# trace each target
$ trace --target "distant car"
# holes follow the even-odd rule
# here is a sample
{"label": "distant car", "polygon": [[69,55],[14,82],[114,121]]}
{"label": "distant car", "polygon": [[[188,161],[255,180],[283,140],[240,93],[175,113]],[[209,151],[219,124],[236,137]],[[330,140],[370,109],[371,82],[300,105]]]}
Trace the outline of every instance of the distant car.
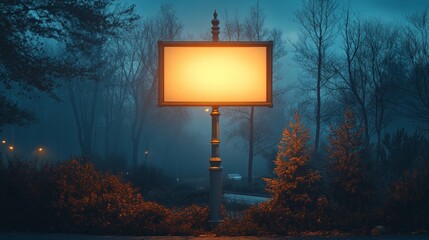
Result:
{"label": "distant car", "polygon": [[228,179],[237,181],[241,181],[242,180],[242,176],[239,174],[228,174]]}
{"label": "distant car", "polygon": [[271,199],[270,197],[264,196],[253,195],[234,193],[224,193],[223,195],[223,199],[227,202],[233,202],[246,204],[250,205],[257,204],[264,202],[265,202]]}

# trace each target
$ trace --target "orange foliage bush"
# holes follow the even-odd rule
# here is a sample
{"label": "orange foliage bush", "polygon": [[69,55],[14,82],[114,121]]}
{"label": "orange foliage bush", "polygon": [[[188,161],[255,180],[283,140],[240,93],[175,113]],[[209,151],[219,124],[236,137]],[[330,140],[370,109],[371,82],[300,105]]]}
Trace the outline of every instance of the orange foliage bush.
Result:
{"label": "orange foliage bush", "polygon": [[[129,183],[125,183],[117,176],[98,172],[92,163],[80,163],[76,160],[71,160],[60,165],[54,169],[52,175],[55,191],[53,206],[56,210],[59,218],[65,220],[61,228],[75,231],[94,232],[108,232],[117,233],[122,231],[122,229],[127,229],[131,232],[138,230],[139,233],[146,234],[153,234],[163,232],[156,226],[164,220],[167,210],[163,208],[158,204],[145,202],[137,190]],[[130,224],[137,229],[130,229]]]}
{"label": "orange foliage bush", "polygon": [[82,163],[76,160],[67,161],[57,166],[48,166],[38,169],[29,162],[18,160],[10,163],[7,167],[0,165],[1,176],[0,189],[2,196],[0,208],[4,214],[0,217],[1,229],[21,229],[41,231],[50,230],[72,232],[130,234],[166,234],[164,221],[170,212],[159,204],[144,201],[140,194],[130,183],[126,183],[118,176],[102,173],[96,170],[92,163]]}
{"label": "orange foliage bush", "polygon": [[0,160],[0,192],[4,198],[0,199],[2,214],[0,218],[0,229],[26,229],[40,231],[49,230],[68,232],[111,234],[150,235],[198,235],[208,231],[208,208],[195,205],[184,208],[168,209],[156,203],[144,201],[138,190],[129,183],[124,182],[119,176],[98,172],[92,163],[78,161],[74,159],[55,166],[38,169],[29,162],[19,161],[11,163],[7,168]]}
{"label": "orange foliage bush", "polygon": [[331,133],[328,138],[330,143],[328,150],[329,156],[329,176],[331,180],[330,185],[331,197],[336,204],[331,211],[331,217],[335,218],[336,227],[348,231],[358,229],[372,228],[375,223],[371,222],[375,219],[372,216],[375,211],[372,207],[372,187],[369,175],[368,173],[370,169],[365,153],[366,149],[362,141],[362,131],[356,127],[355,119],[351,110],[346,110],[343,123],[337,128],[331,128]]}
{"label": "orange foliage bush", "polygon": [[169,214],[168,218],[167,218],[165,223],[168,230],[169,234],[174,235],[199,235],[203,233],[208,231],[208,207],[203,207],[196,205],[192,205],[188,207],[172,209]]}

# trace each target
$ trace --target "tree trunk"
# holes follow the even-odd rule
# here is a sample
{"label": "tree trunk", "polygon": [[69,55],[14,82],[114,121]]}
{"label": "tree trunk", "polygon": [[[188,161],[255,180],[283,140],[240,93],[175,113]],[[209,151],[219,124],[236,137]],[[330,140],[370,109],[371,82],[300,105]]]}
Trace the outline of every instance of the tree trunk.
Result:
{"label": "tree trunk", "polygon": [[253,171],[253,167],[254,147],[254,107],[251,107],[251,110],[249,120],[249,146],[248,165],[248,183],[249,185],[252,184],[253,180],[253,174],[252,176]]}
{"label": "tree trunk", "polygon": [[104,146],[105,144],[104,149],[104,153],[105,159],[106,161],[108,157],[110,152],[108,151],[111,149],[110,146],[110,134],[111,136],[110,131],[111,127],[110,124],[106,124],[105,133]]}
{"label": "tree trunk", "polygon": [[93,156],[93,150],[95,129],[94,127],[97,105],[98,96],[99,90],[99,83],[97,80],[95,83],[95,89],[92,98],[91,102],[90,119],[88,124],[88,128],[86,132],[86,137],[87,145],[86,143],[87,152],[87,156],[90,160]]}
{"label": "tree trunk", "polygon": [[363,117],[363,121],[365,133],[365,146],[367,147],[369,144],[369,129],[368,114],[366,108],[362,109],[363,113],[362,112]]}
{"label": "tree trunk", "polygon": [[[132,163],[135,170],[137,167],[138,161],[138,157],[140,141],[141,136],[147,115],[150,108],[157,85],[155,80],[152,80],[151,87],[148,93],[144,99],[140,100],[142,98],[136,98],[135,113],[137,114],[134,119],[132,129],[131,138],[133,146]],[[158,79],[156,74],[157,73],[153,74],[153,79]],[[138,101],[143,101],[143,105],[138,104]]]}
{"label": "tree trunk", "polygon": [[75,90],[71,85],[68,86],[69,98],[73,111],[73,115],[75,120],[78,140],[81,151],[81,156],[89,160],[92,156],[93,135],[94,129],[95,115],[99,86],[97,82],[95,87],[92,93],[92,97],[91,102],[87,101],[92,105],[89,112],[90,114],[89,120],[87,116],[86,117],[87,106],[79,106],[76,99]]}
{"label": "tree trunk", "polygon": [[136,137],[133,137],[132,140],[132,162],[133,170],[136,171],[138,163],[138,157],[140,141],[140,136]]}
{"label": "tree trunk", "polygon": [[[131,137],[132,145],[132,166],[136,171],[138,164],[138,158],[140,143],[141,135],[143,128],[143,121],[144,121],[143,117],[143,113],[139,113],[135,118],[133,122]],[[141,105],[136,105],[139,106]]]}
{"label": "tree trunk", "polygon": [[319,141],[320,137],[321,118],[321,101],[320,86],[320,82],[318,79],[317,84],[317,95],[316,114],[316,128],[315,139],[314,152],[318,152]]}
{"label": "tree trunk", "polygon": [[316,107],[316,131],[315,135],[314,152],[318,153],[319,141],[320,137],[321,117],[321,81],[322,59],[322,42],[320,38],[319,37],[318,56],[317,76],[316,97],[316,102],[317,100]]}

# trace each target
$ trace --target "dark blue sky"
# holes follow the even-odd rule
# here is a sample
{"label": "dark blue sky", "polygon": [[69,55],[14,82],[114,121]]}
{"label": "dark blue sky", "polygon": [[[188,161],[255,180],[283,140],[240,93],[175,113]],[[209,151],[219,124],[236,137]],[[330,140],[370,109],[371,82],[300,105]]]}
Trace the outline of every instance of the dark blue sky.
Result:
{"label": "dark blue sky", "polygon": [[[238,11],[241,16],[246,16],[250,7],[256,4],[257,0],[220,0],[216,1],[210,0],[133,0],[132,3],[136,4],[138,13],[144,17],[154,16],[159,9],[160,5],[164,3],[172,4],[184,26],[184,33],[189,33],[197,37],[209,29],[211,25],[210,22],[214,8],[218,11],[222,29],[223,12],[226,10],[230,12]],[[429,0],[350,0],[353,9],[359,11],[363,17],[377,17],[383,20],[391,22],[401,22],[406,14],[429,7]],[[260,4],[265,11],[267,16],[266,20],[269,27],[274,27],[281,28],[284,32],[285,39],[294,39],[297,27],[293,20],[293,12],[299,8],[302,4],[302,0],[260,0]],[[344,4],[349,0],[340,0],[339,3]]]}

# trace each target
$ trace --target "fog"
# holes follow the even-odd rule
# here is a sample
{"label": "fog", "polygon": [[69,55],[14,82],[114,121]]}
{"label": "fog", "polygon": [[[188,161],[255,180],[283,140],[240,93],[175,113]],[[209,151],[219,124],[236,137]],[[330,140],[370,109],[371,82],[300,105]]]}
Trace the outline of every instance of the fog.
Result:
{"label": "fog", "polygon": [[[131,30],[118,30],[119,34],[111,37],[86,60],[87,54],[72,54],[59,44],[45,39],[45,50],[50,55],[68,55],[83,65],[91,63],[98,57],[104,60],[93,73],[96,77],[84,75],[62,76],[52,79],[57,86],[48,94],[42,90],[33,89],[27,90],[25,84],[1,85],[1,93],[18,106],[32,113],[35,117],[24,124],[5,124],[1,126],[2,156],[7,159],[14,155],[47,163],[61,162],[73,158],[85,157],[107,171],[126,172],[141,164],[154,166],[175,179],[190,178],[207,178],[210,154],[211,126],[210,107],[157,107],[156,74],[156,43],[159,39],[174,40],[209,40],[213,6],[198,1],[165,5],[151,1],[137,3],[137,14],[141,15]],[[218,7],[222,41],[232,36],[233,40],[274,40],[280,54],[274,61],[274,108],[255,108],[255,142],[253,175],[259,177],[272,175],[272,163],[282,131],[296,112],[300,113],[314,140],[313,132],[316,131],[314,77],[313,73],[300,63],[299,42],[304,38],[299,38],[300,26],[294,19],[293,13],[302,6],[296,1],[283,1],[260,1],[260,6],[246,1],[244,5],[226,4]],[[249,108],[239,109],[246,113],[241,115],[236,108],[220,107],[220,146],[223,174],[236,173],[246,176],[249,152],[249,138],[247,121]],[[386,100],[385,113],[380,121],[375,120],[375,125],[368,124],[368,134],[372,143],[377,142],[377,136],[403,128],[410,132],[418,131],[426,136],[428,127],[423,116],[428,112],[423,106],[396,102],[399,92],[392,91]],[[381,8],[367,1],[352,1],[351,5],[363,23],[387,32],[396,38],[387,57],[405,55],[397,51],[408,38],[400,32],[410,25],[406,18],[407,14],[417,9],[426,7],[423,2],[414,2],[397,17],[398,8],[388,9],[380,14]],[[322,109],[326,114],[321,117],[320,144],[322,149],[326,144],[330,129],[341,121],[345,107],[352,104],[358,113],[360,108],[348,91],[337,91],[339,76],[334,75],[321,96],[327,109]],[[233,23],[234,16],[244,27],[247,21],[251,21],[255,9],[264,14],[264,39],[236,37],[233,32],[228,36],[225,22]],[[401,60],[383,68],[389,74],[389,86],[400,89],[393,82],[405,85],[413,63]],[[331,57],[342,54],[343,48],[340,25],[335,27],[335,39],[330,47]],[[372,113],[374,103],[369,101],[362,104]],[[197,10],[195,16],[189,8],[194,3]],[[423,108],[418,116],[407,110],[417,110]],[[342,8],[347,7],[342,5],[337,10],[339,16],[343,16]],[[400,100],[412,99],[409,95],[401,95]],[[136,151],[137,163],[133,163],[133,155]],[[165,24],[166,16],[173,17]],[[133,53],[139,53],[132,59]],[[359,115],[358,121],[363,122]]]}

